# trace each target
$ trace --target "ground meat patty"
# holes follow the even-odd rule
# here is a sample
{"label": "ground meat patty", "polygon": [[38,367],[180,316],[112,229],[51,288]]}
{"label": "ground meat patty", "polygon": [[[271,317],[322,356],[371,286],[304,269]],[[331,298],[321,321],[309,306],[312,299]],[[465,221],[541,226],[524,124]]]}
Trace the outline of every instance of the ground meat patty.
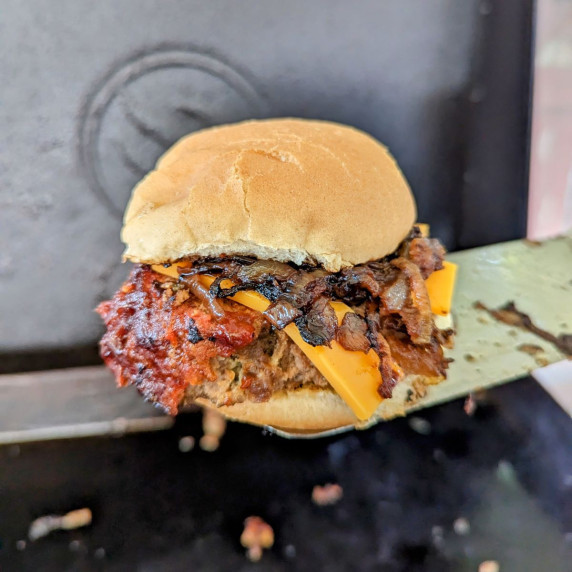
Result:
{"label": "ground meat patty", "polygon": [[[227,299],[217,299],[220,317],[215,317],[210,307],[185,288],[185,283],[155,272],[148,266],[137,266],[112,300],[101,303],[97,309],[108,328],[100,343],[102,358],[115,375],[119,385],[135,385],[145,398],[161,406],[169,413],[175,414],[181,405],[203,396],[219,406],[249,400],[256,402],[266,401],[276,392],[309,386],[332,390],[329,384],[286,333],[276,329],[260,313]],[[429,376],[442,376],[448,363],[434,334],[428,344],[414,345],[398,315],[390,319],[385,315],[380,336],[384,339],[388,356],[392,354],[397,368],[405,374],[419,374]]]}
{"label": "ground meat patty", "polygon": [[184,395],[205,396],[217,403],[227,405],[246,399],[257,401],[267,400],[273,392],[284,388],[299,387],[306,383],[324,387],[330,386],[302,353],[282,332],[273,332],[260,313],[228,300],[219,300],[224,313],[223,319],[215,320],[201,302],[167,277],[154,272],[146,265],[134,268],[129,279],[110,301],[101,303],[97,309],[108,328],[100,343],[101,355],[107,366],[113,371],[120,386],[134,384],[145,398],[160,405],[171,414],[176,413]]}
{"label": "ground meat patty", "polygon": [[185,395],[184,404],[190,403],[200,397],[206,398],[218,406],[229,405],[247,400],[258,402],[267,401],[273,393],[285,390],[292,390],[307,386],[331,390],[329,383],[313,366],[309,360],[284,332],[265,327],[256,341],[239,351],[231,357],[212,360],[213,368],[217,373],[217,381],[188,386]]}

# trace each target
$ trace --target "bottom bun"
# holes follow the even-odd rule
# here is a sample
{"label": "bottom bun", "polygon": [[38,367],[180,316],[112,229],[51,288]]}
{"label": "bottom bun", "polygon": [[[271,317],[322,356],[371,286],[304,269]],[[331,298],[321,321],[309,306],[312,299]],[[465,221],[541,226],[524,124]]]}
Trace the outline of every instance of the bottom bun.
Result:
{"label": "bottom bun", "polygon": [[380,420],[405,415],[406,406],[411,405],[426,394],[426,386],[438,383],[444,378],[408,375],[395,386],[392,398],[383,400],[370,419],[363,421],[359,420],[343,400],[332,390],[302,388],[297,390],[277,393],[265,402],[259,403],[247,401],[229,406],[216,407],[213,403],[203,398],[197,398],[196,403],[215,410],[231,420],[263,426],[270,426],[287,431],[302,432],[309,431],[313,432],[326,431],[343,427],[367,428]]}

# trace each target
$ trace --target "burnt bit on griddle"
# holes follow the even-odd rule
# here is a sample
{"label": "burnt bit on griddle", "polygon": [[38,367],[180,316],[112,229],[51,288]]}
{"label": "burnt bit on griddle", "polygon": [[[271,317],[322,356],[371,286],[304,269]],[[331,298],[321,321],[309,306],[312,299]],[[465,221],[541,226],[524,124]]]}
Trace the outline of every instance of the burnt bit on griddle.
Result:
{"label": "burnt bit on griddle", "polygon": [[517,350],[528,354],[532,356],[536,356],[537,354],[542,353],[544,352],[544,348],[535,344],[522,344],[517,347]]}
{"label": "burnt bit on griddle", "polygon": [[244,520],[244,529],[240,538],[241,545],[247,549],[246,556],[252,562],[256,562],[260,560],[264,549],[270,549],[274,543],[274,532],[271,526],[258,516],[250,516]]}
{"label": "burnt bit on griddle", "polygon": [[343,489],[338,483],[328,483],[323,486],[315,485],[313,488],[311,497],[314,504],[320,506],[325,506],[334,505],[342,499],[343,495]]}
{"label": "burnt bit on griddle", "polygon": [[491,309],[481,302],[478,301],[473,304],[474,308],[485,311],[498,321],[530,332],[550,343],[567,356],[572,358],[572,334],[568,333],[561,333],[557,336],[535,325],[530,317],[526,314],[518,310],[514,302],[510,301],[498,309]]}

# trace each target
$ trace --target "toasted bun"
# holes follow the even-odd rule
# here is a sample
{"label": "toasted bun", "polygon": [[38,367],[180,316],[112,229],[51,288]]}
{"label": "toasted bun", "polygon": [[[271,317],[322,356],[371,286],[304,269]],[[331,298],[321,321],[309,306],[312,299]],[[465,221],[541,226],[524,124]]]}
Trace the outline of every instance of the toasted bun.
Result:
{"label": "toasted bun", "polygon": [[246,254],[261,258],[300,263],[306,260],[315,261],[330,271],[380,258],[394,251],[413,225],[416,217],[415,204],[407,182],[387,149],[367,134],[352,128],[329,122],[294,119],[259,120],[202,130],[183,138],[164,154],[153,171],[136,186],[125,214],[122,240],[126,244],[125,259],[148,264],[170,262],[193,255]]}
{"label": "toasted bun", "polygon": [[258,403],[247,401],[229,406],[217,407],[208,400],[200,398],[195,401],[199,404],[211,408],[232,420],[264,426],[270,426],[295,433],[317,432],[346,427],[366,428],[383,419],[389,419],[404,415],[406,405],[411,405],[425,394],[426,386],[438,383],[443,378],[408,375],[397,384],[391,398],[383,400],[373,416],[368,421],[360,421],[340,397],[334,391],[304,388],[273,395],[267,402]]}

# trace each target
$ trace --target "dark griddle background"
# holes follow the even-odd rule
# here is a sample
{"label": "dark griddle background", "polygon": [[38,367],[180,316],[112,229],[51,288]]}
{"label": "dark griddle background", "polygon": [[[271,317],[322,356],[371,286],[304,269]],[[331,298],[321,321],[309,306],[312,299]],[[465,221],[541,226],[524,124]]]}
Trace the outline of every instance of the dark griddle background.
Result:
{"label": "dark griddle background", "polygon": [[[294,442],[263,433],[260,429],[231,424],[218,452],[207,453],[197,449],[185,454],[178,451],[178,437],[187,434],[200,435],[200,420],[197,414],[181,417],[172,431],[113,439],[92,439],[24,445],[19,452],[7,446],[0,450],[0,565],[5,571],[116,570],[174,571],[201,570],[301,570],[476,571],[481,560],[499,560],[501,572],[546,570],[561,572],[572,571],[572,433],[570,419],[531,378],[489,391],[489,402],[470,417],[465,414],[460,400],[421,413],[432,426],[429,436],[412,431],[407,418],[383,424],[370,430],[322,440]],[[15,542],[25,538],[30,521],[41,515],[86,506],[94,510],[93,526],[82,530],[54,533],[18,552]],[[252,514],[263,516],[275,529],[276,544],[259,565],[248,564],[239,542],[243,519]],[[344,498],[335,507],[316,507],[309,501],[313,485],[336,481],[344,487]],[[466,517],[472,528],[467,536],[456,535],[451,528],[458,517]],[[435,527],[442,527],[442,542],[435,538]],[[96,549],[105,549],[105,557],[98,559]]]}

